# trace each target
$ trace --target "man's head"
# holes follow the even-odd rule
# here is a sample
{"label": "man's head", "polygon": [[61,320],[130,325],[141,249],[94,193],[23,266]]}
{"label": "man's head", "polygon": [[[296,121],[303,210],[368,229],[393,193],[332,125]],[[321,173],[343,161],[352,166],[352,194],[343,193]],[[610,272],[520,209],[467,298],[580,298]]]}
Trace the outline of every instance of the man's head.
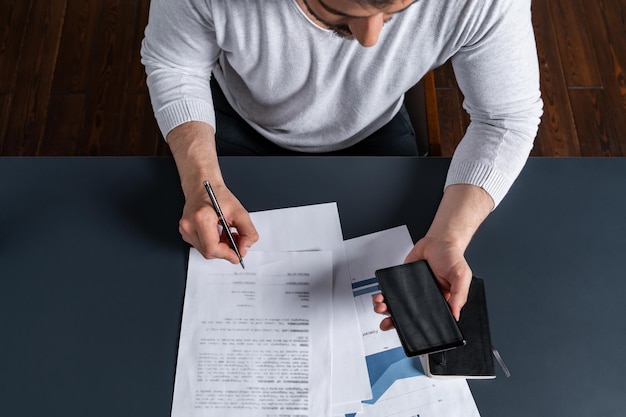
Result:
{"label": "man's head", "polygon": [[375,45],[384,24],[392,18],[394,14],[401,12],[413,4],[417,0],[299,0],[305,12],[320,25],[333,31],[340,36],[349,39],[355,39],[362,45],[367,47]]}

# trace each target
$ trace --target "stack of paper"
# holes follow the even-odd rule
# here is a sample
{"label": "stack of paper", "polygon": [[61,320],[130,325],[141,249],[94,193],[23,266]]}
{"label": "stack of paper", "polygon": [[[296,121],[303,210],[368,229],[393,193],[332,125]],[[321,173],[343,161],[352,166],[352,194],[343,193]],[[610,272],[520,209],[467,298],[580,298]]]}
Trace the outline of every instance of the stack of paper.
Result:
{"label": "stack of paper", "polygon": [[366,416],[477,416],[478,412],[465,381],[434,381],[423,375],[419,363],[404,357],[395,331],[381,332],[378,327],[381,317],[372,311],[371,296],[378,290],[374,278],[375,269],[401,263],[412,244],[406,226],[344,242],[336,203],[324,204],[252,213],[252,218],[261,238],[245,258],[246,270],[222,260],[204,260],[193,248],[190,254],[172,409],[172,417],[236,416],[241,417],[310,417],[351,415]]}

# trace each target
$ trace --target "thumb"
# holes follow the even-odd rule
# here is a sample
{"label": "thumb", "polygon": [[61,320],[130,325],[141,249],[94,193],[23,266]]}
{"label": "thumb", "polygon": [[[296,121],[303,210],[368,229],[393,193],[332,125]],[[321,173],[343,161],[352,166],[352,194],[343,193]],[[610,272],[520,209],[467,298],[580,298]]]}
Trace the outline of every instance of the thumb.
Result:
{"label": "thumb", "polygon": [[467,300],[467,296],[463,297],[458,294],[452,294],[448,300],[448,303],[453,316],[457,322],[460,320],[461,311]]}
{"label": "thumb", "polygon": [[468,298],[469,288],[469,284],[471,281],[471,273],[469,279],[465,278],[456,279],[452,284],[450,290],[450,294],[447,301],[450,307],[452,314],[458,322],[460,319],[461,311],[463,307],[466,303]]}

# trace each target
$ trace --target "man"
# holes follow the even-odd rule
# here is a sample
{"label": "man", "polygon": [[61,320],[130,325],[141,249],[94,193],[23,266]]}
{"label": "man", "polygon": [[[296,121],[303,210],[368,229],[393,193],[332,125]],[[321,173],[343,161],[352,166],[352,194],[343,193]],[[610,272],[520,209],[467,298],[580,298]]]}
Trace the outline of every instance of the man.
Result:
{"label": "man", "polygon": [[[222,258],[238,263],[236,253],[218,236],[216,215],[202,186],[202,180],[210,180],[228,222],[238,230],[237,240],[243,256],[259,237],[245,209],[227,187],[221,175],[217,157],[221,148],[227,153],[262,153],[288,152],[319,153],[347,152],[360,146],[401,154],[410,154],[396,129],[401,122],[403,93],[420,80],[425,73],[451,59],[472,121],[452,160],[442,201],[430,229],[408,255],[405,261],[428,260],[456,318],[466,300],[472,273],[463,254],[477,228],[499,203],[523,167],[532,146],[542,110],[536,52],[530,14],[530,0],[164,0],[153,0],[142,53],[156,117],[176,161],[186,202],[180,224],[180,235],[208,258]],[[376,311],[385,312],[383,300],[378,297]],[[388,329],[392,323],[386,318],[380,326]]]}

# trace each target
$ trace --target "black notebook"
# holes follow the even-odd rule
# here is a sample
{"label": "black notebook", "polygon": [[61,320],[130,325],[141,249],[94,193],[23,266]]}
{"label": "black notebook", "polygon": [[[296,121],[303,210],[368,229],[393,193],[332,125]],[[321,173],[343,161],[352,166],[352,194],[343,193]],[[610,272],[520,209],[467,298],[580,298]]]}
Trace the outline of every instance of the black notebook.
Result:
{"label": "black notebook", "polygon": [[433,377],[462,377],[472,379],[484,379],[495,378],[492,344],[491,340],[484,283],[482,279],[473,276],[467,302],[461,312],[459,326],[466,341],[465,345],[443,352],[429,354],[422,359],[426,374]]}
{"label": "black notebook", "polygon": [[414,356],[451,349],[464,344],[464,338],[437,284],[435,277],[426,261],[419,261],[377,270],[375,274],[388,309],[397,331],[404,350],[407,356]]}

